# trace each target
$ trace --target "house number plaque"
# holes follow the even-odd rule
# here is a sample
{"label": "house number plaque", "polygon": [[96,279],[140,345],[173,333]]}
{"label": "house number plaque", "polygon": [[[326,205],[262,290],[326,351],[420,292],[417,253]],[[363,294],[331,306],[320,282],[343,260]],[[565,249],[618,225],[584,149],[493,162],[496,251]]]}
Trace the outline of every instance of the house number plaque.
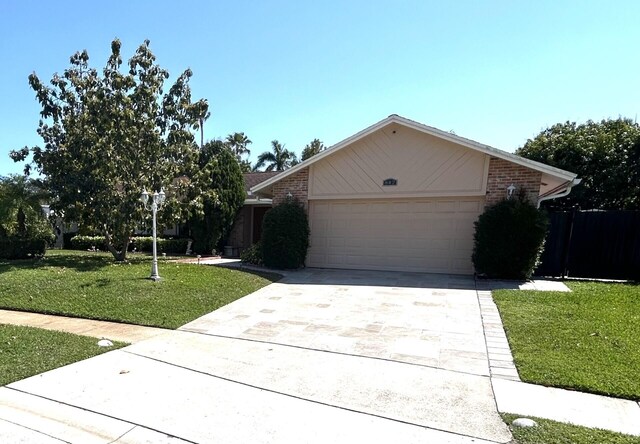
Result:
{"label": "house number plaque", "polygon": [[397,179],[392,178],[388,178],[383,181],[383,186],[396,186],[397,184]]}

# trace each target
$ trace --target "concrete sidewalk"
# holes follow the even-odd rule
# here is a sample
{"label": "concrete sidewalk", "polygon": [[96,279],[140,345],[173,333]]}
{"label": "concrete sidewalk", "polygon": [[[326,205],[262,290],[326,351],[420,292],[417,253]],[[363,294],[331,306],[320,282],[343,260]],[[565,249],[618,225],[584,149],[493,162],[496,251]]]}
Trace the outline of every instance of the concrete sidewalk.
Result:
{"label": "concrete sidewalk", "polygon": [[5,324],[34,327],[50,330],[61,331],[81,335],[130,343],[134,343],[166,333],[172,330],[113,322],[95,320],[17,311],[7,310],[0,310],[0,324]]}

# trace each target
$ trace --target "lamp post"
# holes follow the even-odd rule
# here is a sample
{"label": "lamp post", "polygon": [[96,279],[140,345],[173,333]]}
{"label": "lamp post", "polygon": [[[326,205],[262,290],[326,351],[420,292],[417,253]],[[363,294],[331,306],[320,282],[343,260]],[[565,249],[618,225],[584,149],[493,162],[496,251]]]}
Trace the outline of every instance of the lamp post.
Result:
{"label": "lamp post", "polygon": [[156,229],[156,219],[157,211],[163,204],[166,196],[163,189],[159,192],[155,192],[150,196],[152,197],[150,206],[148,204],[150,195],[144,188],[141,195],[141,199],[144,205],[145,209],[152,209],[153,229],[153,259],[150,279],[157,283],[161,278],[158,273],[157,254]]}

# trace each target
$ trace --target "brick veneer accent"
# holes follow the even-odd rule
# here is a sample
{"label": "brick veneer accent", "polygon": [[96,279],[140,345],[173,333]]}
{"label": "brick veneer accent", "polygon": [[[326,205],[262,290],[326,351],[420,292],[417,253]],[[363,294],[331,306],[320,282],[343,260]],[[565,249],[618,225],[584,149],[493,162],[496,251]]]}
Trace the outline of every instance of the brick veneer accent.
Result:
{"label": "brick veneer accent", "polygon": [[286,201],[288,193],[291,193],[292,197],[301,202],[306,210],[308,210],[308,188],[309,168],[307,167],[290,176],[279,181],[273,185],[273,196],[272,201],[274,206]]}
{"label": "brick veneer accent", "polygon": [[486,206],[492,205],[506,198],[507,194],[507,188],[512,184],[517,187],[514,196],[524,188],[529,199],[535,204],[539,194],[542,173],[534,170],[502,159],[491,157],[489,165],[486,200]]}
{"label": "brick veneer accent", "polygon": [[241,250],[248,247],[250,243],[250,239],[245,239],[245,231],[247,231],[245,228],[245,221],[247,225],[250,221],[250,214],[251,208],[244,205],[238,213],[233,225],[232,229],[228,237],[227,245],[239,247]]}

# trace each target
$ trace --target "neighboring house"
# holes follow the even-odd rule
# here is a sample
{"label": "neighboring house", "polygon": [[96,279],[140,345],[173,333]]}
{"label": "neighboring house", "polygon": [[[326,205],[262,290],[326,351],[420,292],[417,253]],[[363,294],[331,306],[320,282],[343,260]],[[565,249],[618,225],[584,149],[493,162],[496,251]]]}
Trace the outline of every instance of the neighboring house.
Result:
{"label": "neighboring house", "polygon": [[301,201],[308,211],[311,231],[310,244],[306,265],[312,267],[409,271],[468,274],[473,272],[471,257],[473,245],[474,223],[485,207],[506,198],[510,191],[515,194],[523,190],[534,203],[568,194],[579,181],[575,174],[517,156],[396,115],[390,116],[290,169],[250,187],[251,192],[261,199],[271,199],[275,205],[291,196]]}
{"label": "neighboring house", "polygon": [[234,224],[227,241],[227,245],[231,247],[230,255],[235,256],[239,255],[242,251],[261,239],[262,225],[262,221],[265,213],[272,207],[272,203],[271,199],[265,198],[259,198],[250,192],[251,188],[279,174],[279,170],[270,172],[255,172],[243,174],[247,195],[243,205],[235,219]]}

